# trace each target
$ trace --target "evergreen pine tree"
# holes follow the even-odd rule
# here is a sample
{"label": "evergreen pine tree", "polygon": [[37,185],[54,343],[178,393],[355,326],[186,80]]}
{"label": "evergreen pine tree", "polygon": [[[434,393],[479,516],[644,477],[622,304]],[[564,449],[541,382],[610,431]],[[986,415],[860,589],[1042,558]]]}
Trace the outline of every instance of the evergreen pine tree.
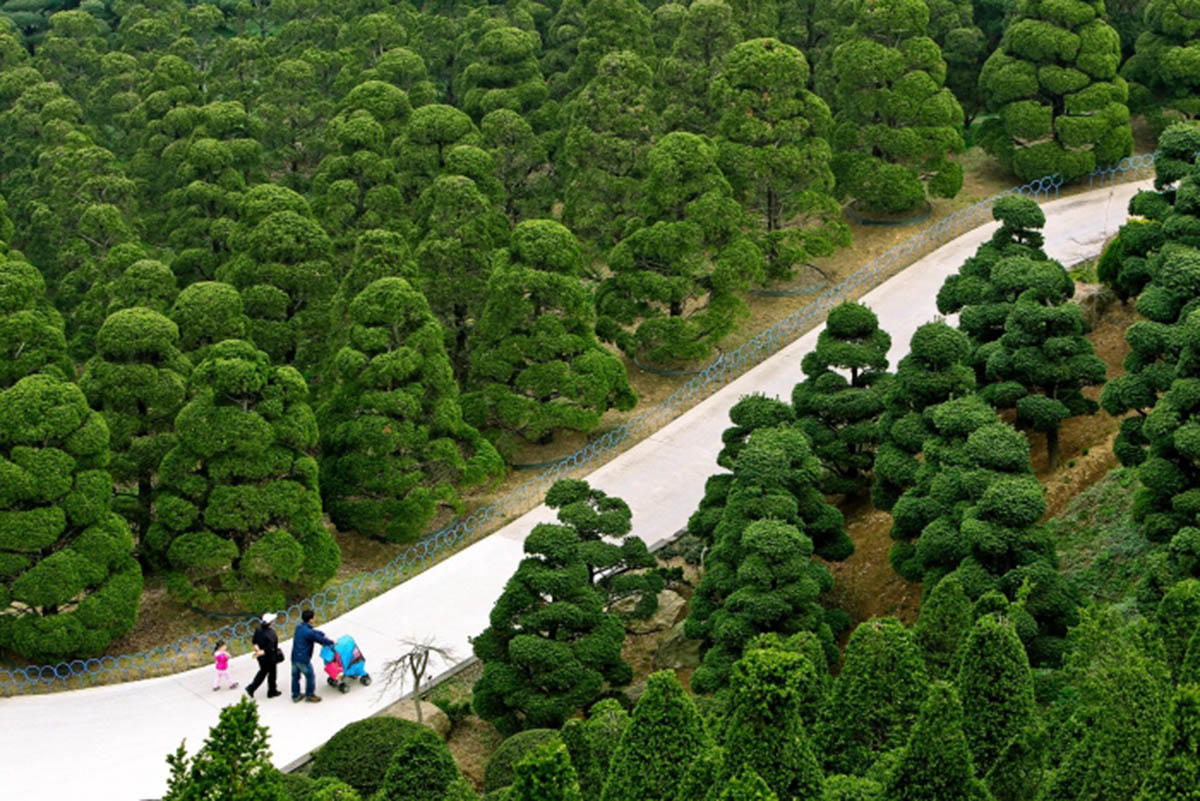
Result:
{"label": "evergreen pine tree", "polygon": [[249,321],[245,315],[241,295],[234,286],[218,282],[198,282],[188,286],[177,296],[168,316],[179,328],[179,346],[194,366],[203,361],[212,346],[227,339],[241,339],[245,337]]}
{"label": "evergreen pine tree", "polygon": [[26,376],[41,372],[53,374],[65,380],[74,376],[74,369],[68,357],[62,317],[47,301],[44,279],[36,268],[11,254],[0,254],[0,392]]}
{"label": "evergreen pine tree", "polygon": [[659,62],[655,83],[657,91],[655,105],[662,117],[663,127],[668,130],[680,130],[700,134],[713,133],[719,107],[713,103],[710,92],[712,82],[724,65],[727,53],[741,40],[741,31],[730,7],[724,0],[698,0],[685,9],[676,36],[667,48],[662,49],[664,55]]}
{"label": "evergreen pine tree", "polygon": [[933,434],[923,412],[931,407],[949,400],[971,394],[976,386],[973,372],[965,363],[970,354],[970,343],[965,335],[941,321],[923,324],[913,334],[908,355],[901,359],[892,378],[883,390],[884,411],[879,422],[881,440],[875,454],[871,492],[872,503],[878,509],[890,512],[904,491],[914,486],[921,462],[916,457],[923,452],[925,439]]}
{"label": "evergreen pine tree", "polygon": [[493,447],[472,427],[463,420],[440,325],[434,319],[424,298],[403,277],[379,278],[360,292],[348,308],[350,327],[348,341],[331,363],[332,383],[328,400],[318,410],[322,440],[322,488],[330,517],[340,529],[394,542],[410,541],[419,536],[439,509],[446,506],[462,512],[459,489],[475,485],[501,472],[503,466]]}
{"label": "evergreen pine tree", "polygon": [[134,542],[126,522],[111,509],[113,480],[106,468],[110,458],[109,432],[102,415],[90,409],[82,390],[50,373],[28,375],[0,393],[0,646],[33,661],[54,661],[99,655],[112,641],[128,632],[135,624],[142,587],[142,572],[133,555]]}
{"label": "evergreen pine tree", "polygon": [[160,491],[155,501],[156,519],[144,541],[149,554],[169,565],[168,588],[186,602],[205,607],[234,604],[244,609],[282,608],[289,598],[317,589],[334,574],[340,561],[339,548],[322,523],[317,464],[311,453],[317,444],[316,418],[307,403],[308,389],[303,377],[292,367],[272,367],[266,354],[243,340],[228,340],[213,346],[192,373],[192,398],[176,418],[177,445],[164,457],[157,473]]}
{"label": "evergreen pine tree", "polygon": [[802,369],[808,378],[794,387],[792,398],[798,427],[812,439],[814,452],[826,472],[820,486],[826,494],[856,495],[869,485],[875,449],[881,438],[879,419],[883,411],[888,349],[891,345],[891,336],[879,329],[877,316],[864,305],[847,301],[830,310],[824,330],[819,334],[816,347],[802,359]]}
{"label": "evergreen pine tree", "polygon": [[86,365],[79,384],[93,408],[101,412],[109,429],[112,455],[109,471],[118,487],[118,509],[132,525],[136,537],[141,538],[148,530],[151,520],[155,479],[161,460],[176,443],[174,420],[186,401],[187,380],[192,366],[178,349],[178,330],[175,324],[158,312],[145,308],[129,308],[111,314],[96,336],[96,354]]}
{"label": "evergreen pine tree", "polygon": [[624,365],[596,340],[594,311],[585,294],[578,242],[564,226],[549,219],[522,222],[513,232],[509,248],[499,253],[487,283],[485,304],[467,342],[470,364],[463,404],[467,419],[490,436],[507,453],[515,453],[520,441],[547,442],[558,430],[591,431],[610,407],[626,411],[634,406],[637,398],[629,384]]}
{"label": "evergreen pine tree", "polygon": [[616,687],[630,682],[631,670],[620,655],[625,630],[616,616],[605,612],[600,594],[591,586],[577,533],[566,525],[538,524],[525,541],[525,556],[492,609],[489,627],[473,641],[474,652],[484,664],[483,675],[474,685],[473,704],[476,713],[508,732],[531,727],[561,726],[565,719],[598,698],[606,683]]}

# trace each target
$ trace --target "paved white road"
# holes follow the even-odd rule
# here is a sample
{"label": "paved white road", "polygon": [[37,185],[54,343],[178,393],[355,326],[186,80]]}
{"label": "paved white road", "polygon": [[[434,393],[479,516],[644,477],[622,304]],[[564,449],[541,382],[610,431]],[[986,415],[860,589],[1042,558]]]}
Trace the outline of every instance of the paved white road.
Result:
{"label": "paved white road", "polygon": [[[192,752],[200,745],[222,706],[236,699],[240,690],[213,692],[211,667],[163,678],[48,695],[0,699],[0,781],[9,795],[53,800],[129,801],[161,797],[168,772],[164,757],[184,739]],[[715,458],[730,407],[743,395],[756,392],[787,398],[800,375],[799,360],[815,344],[816,329],[589,476],[595,486],[625,499],[633,510],[635,532],[651,545],[681,529],[703,495],[704,480],[716,469]],[[489,611],[522,555],[522,541],[534,524],[554,518],[541,506],[483,540],[336,620],[317,622],[332,637],[348,632],[357,638],[371,668],[404,651],[400,639],[427,636],[452,648],[461,660],[471,654],[467,639],[485,628]],[[942,282],[996,228],[993,223],[958,238],[869,293],[864,299],[893,337],[892,366],[904,355],[913,330],[936,315],[935,296]],[[393,699],[380,696],[377,687],[354,686],[346,696],[323,686],[324,704],[292,704],[286,694],[289,664],[280,666],[285,696],[260,703],[263,721],[269,726],[275,763],[283,767],[319,746],[341,726],[374,713]],[[1125,219],[1128,199],[1149,181],[1098,190],[1047,204],[1047,252],[1068,265],[1097,255],[1104,241]],[[256,670],[249,656],[232,660],[231,671],[245,685]],[[432,666],[435,674],[449,665]]]}

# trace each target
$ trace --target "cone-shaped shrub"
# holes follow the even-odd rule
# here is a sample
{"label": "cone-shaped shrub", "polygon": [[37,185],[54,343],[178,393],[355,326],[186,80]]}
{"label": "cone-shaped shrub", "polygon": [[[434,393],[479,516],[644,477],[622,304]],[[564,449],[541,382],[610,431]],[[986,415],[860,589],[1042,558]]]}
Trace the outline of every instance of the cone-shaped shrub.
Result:
{"label": "cone-shaped shrub", "polygon": [[975,387],[974,373],[966,364],[971,348],[968,337],[941,321],[921,325],[912,336],[908,355],[901,359],[894,375],[884,390],[884,412],[879,421],[881,441],[875,452],[871,490],[872,503],[880,510],[890,511],[902,493],[914,485],[920,464],[916,456],[922,452],[925,439],[933,434],[923,414],[926,409],[954,398],[971,394]]}
{"label": "cone-shaped shrub", "polygon": [[628,381],[624,364],[612,353],[601,346],[595,335],[595,314],[584,289],[579,246],[571,232],[553,220],[530,220],[516,226],[508,249],[499,253],[486,289],[486,303],[468,341],[470,366],[463,403],[465,417],[510,453],[522,440],[543,443],[560,430],[591,432],[609,408],[627,411],[636,404],[636,396]]}
{"label": "cone-shaped shrub", "polygon": [[908,741],[909,733],[928,688],[928,678],[923,659],[909,631],[895,618],[878,618],[861,624],[853,631],[846,649],[845,662],[822,709],[815,739],[828,773],[863,774],[883,752],[902,747]]}
{"label": "cone-shaped shrub", "polygon": [[578,801],[582,799],[576,772],[572,764],[566,747],[560,743],[556,745],[544,745],[531,752],[515,767],[515,779],[506,797],[512,801]]}
{"label": "cone-shaped shrub", "polygon": [[635,707],[630,721],[613,756],[608,777],[601,797],[603,801],[666,801],[675,799],[683,776],[697,756],[709,747],[710,743],[692,698],[684,690],[672,671],[662,671],[649,676],[645,692]]}
{"label": "cone-shaped shrub", "polygon": [[178,444],[164,457],[158,472],[160,492],[156,502],[156,519],[146,538],[146,548],[169,565],[168,588],[185,602],[207,607],[259,609],[285,607],[287,600],[317,589],[334,574],[340,561],[339,548],[323,525],[316,462],[312,455],[318,439],[315,417],[307,402],[308,388],[302,376],[292,367],[272,367],[266,354],[245,341],[230,340],[214,345],[192,374],[193,397],[176,418]]}
{"label": "cone-shaped shrub", "polygon": [[778,801],[778,796],[770,790],[769,785],[748,766],[742,769],[738,774],[730,778],[720,790],[717,801]]}
{"label": "cone-shaped shrub", "polygon": [[332,521],[341,529],[395,542],[415,540],[442,506],[462,511],[458,488],[475,485],[499,473],[503,467],[495,450],[474,428],[462,421],[457,389],[445,349],[442,328],[434,318],[424,297],[403,278],[391,277],[372,282],[352,302],[348,311],[351,322],[348,341],[332,362],[333,387],[328,401],[319,410],[322,438],[322,489]]}
{"label": "cone-shaped shrub", "polygon": [[987,613],[977,620],[964,643],[957,685],[964,712],[963,725],[977,776],[985,779],[996,798],[1013,798],[1013,788],[1009,783],[1010,777],[1032,778],[1033,770],[1022,770],[1024,761],[1040,762],[1040,753],[1031,753],[1028,744],[1039,724],[1028,657],[1012,623]]}
{"label": "cone-shaped shrub", "polygon": [[958,577],[952,573],[937,583],[929,594],[922,599],[920,616],[913,630],[914,639],[924,655],[926,666],[932,679],[954,679],[958,672],[958,656],[962,643],[973,624],[972,606]]}
{"label": "cone-shaped shrub", "polygon": [[1200,685],[1190,684],[1178,687],[1172,700],[1167,723],[1163,730],[1151,770],[1135,801],[1178,801],[1195,798],[1200,784]]}
{"label": "cone-shaped shrub", "polygon": [[474,684],[473,705],[476,713],[506,732],[535,727],[560,727],[566,718],[593,702],[606,687],[628,684],[632,671],[620,655],[625,630],[617,616],[605,612],[601,595],[592,587],[578,534],[567,525],[538,524],[525,541],[525,556],[490,613],[490,626],[472,642],[476,656],[484,663],[483,676]]}
{"label": "cone-shaped shrub", "polygon": [[779,648],[752,648],[734,664],[730,681],[731,696],[729,717],[725,727],[725,752],[724,769],[719,776],[717,784],[723,784],[741,771],[752,768],[777,797],[789,799],[818,798],[821,793],[822,774],[800,715],[800,685],[812,683],[815,670],[804,654]]}
{"label": "cone-shaped shrub", "polygon": [[57,660],[98,655],[113,640],[129,631],[135,623],[142,586],[142,571],[132,555],[134,543],[126,522],[111,509],[113,481],[106,467],[109,460],[109,433],[101,414],[90,409],[82,390],[51,375],[41,374],[26,377],[0,393],[0,646],[32,660]]}
{"label": "cone-shaped shrub", "polygon": [[209,734],[201,748],[189,758],[182,742],[176,752],[166,757],[171,770],[164,801],[188,801],[205,798],[237,798],[249,801],[279,801],[287,797],[281,774],[271,763],[267,727],[260,725],[257,705],[248,699],[243,699],[221,709],[218,723],[210,729]]}
{"label": "cone-shaped shrub", "polygon": [[827,494],[856,495],[868,486],[876,448],[883,434],[878,421],[883,411],[888,349],[891,345],[891,336],[879,329],[877,316],[864,305],[847,301],[831,310],[814,349],[803,358],[802,367],[807,379],[795,386],[792,396],[798,427],[811,438],[814,452],[825,471],[821,484],[821,490]]}
{"label": "cone-shaped shrub", "polygon": [[618,701],[610,698],[601,701],[592,706],[586,719],[572,718],[565,723],[561,731],[561,737],[569,752],[570,762],[577,774],[580,792],[585,800],[594,801],[599,798],[609,771],[612,756],[630,721],[630,715]]}
{"label": "cone-shaped shrub", "polygon": [[143,537],[150,526],[155,478],[161,460],[176,443],[175,418],[186,400],[186,383],[192,367],[178,348],[178,330],[175,324],[161,314],[148,308],[136,307],[114,312],[101,326],[95,340],[96,354],[86,365],[80,384],[92,407],[102,413],[110,433],[111,461],[108,469],[124,497],[119,509],[133,525],[136,537]]}
{"label": "cone-shaped shrub", "polygon": [[905,748],[884,789],[885,797],[891,801],[990,801],[990,795],[984,783],[975,777],[971,756],[962,727],[962,708],[953,685],[944,681],[935,681],[930,687]]}

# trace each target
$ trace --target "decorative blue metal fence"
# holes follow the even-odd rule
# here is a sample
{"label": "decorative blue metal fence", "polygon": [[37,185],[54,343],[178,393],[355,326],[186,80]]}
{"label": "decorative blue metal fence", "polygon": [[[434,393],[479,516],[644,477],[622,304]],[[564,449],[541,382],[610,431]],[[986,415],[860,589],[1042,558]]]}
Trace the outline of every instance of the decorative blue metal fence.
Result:
{"label": "decorative blue metal fence", "polygon": [[[991,211],[997,199],[1014,194],[1028,196],[1040,202],[1059,196],[1063,182],[1058,175],[1045,177],[954,212],[881,255],[838,284],[819,293],[813,301],[724,355],[693,377],[661,403],[638,414],[571,455],[560,460],[493,503],[416,542],[383,567],[337,584],[281,612],[278,628],[297,622],[302,608],[310,608],[327,621],[392,588],[459,548],[492,533],[501,523],[538,506],[549,486],[559,479],[584,474],[614,456],[624,442],[651,433],[799,338],[823,321],[829,309],[845,300],[858,298],[904,268],[957,237],[992,220]],[[247,652],[257,620],[249,619],[134,654],[73,660],[56,664],[0,669],[0,695],[7,696],[62,690],[161,676],[208,664],[216,640],[225,640],[234,654]],[[1116,166],[1096,170],[1086,178],[1090,188],[1153,177],[1154,154],[1142,154],[1125,158]]]}

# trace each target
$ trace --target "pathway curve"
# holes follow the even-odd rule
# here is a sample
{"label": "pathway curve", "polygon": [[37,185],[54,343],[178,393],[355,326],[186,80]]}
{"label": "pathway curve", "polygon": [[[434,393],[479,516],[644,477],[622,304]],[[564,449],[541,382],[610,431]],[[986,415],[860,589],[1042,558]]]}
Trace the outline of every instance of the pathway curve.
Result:
{"label": "pathway curve", "polygon": [[[171,676],[109,686],[0,700],[0,764],[5,790],[17,797],[127,801],[160,798],[169,772],[164,758],[185,738],[190,752],[200,746],[221,707],[231,702],[241,690],[212,692],[212,668],[201,668]],[[633,511],[635,532],[652,545],[680,530],[702,497],[705,479],[716,470],[715,459],[731,405],[752,391],[787,398],[800,375],[800,358],[815,345],[818,327],[587,477],[594,486],[626,500]],[[329,635],[353,634],[372,669],[405,651],[401,639],[431,637],[463,659],[471,655],[468,639],[484,629],[492,605],[522,556],[522,540],[535,523],[553,520],[553,514],[542,505],[472,546],[337,619],[316,622]],[[904,355],[914,329],[936,315],[935,296],[942,283],[997,227],[993,223],[961,236],[890,279],[863,297],[892,337],[891,366]],[[285,696],[260,703],[262,721],[269,727],[275,764],[286,766],[320,745],[341,726],[372,714],[393,700],[372,687],[354,686],[346,696],[324,691],[324,704],[292,704]],[[1048,255],[1069,265],[1094,256],[1125,219],[1128,199],[1150,181],[1099,189],[1046,204]],[[245,685],[256,671],[250,656],[232,659],[231,672]],[[281,681],[287,683],[289,665],[281,665]],[[432,666],[435,674],[449,665]]]}

